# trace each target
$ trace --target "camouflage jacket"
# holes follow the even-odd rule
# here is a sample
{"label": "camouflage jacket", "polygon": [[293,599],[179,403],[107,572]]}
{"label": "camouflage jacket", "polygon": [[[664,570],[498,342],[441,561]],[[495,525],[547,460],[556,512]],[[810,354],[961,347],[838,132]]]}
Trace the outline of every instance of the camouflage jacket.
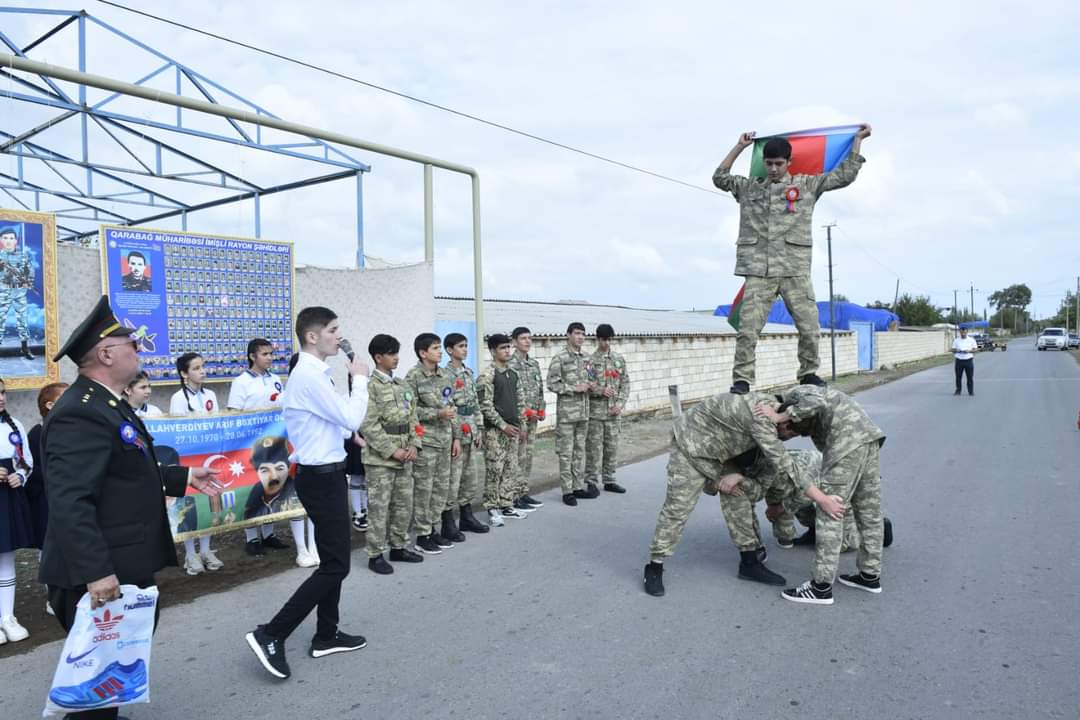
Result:
{"label": "camouflage jacket", "polygon": [[715,479],[731,470],[728,462],[748,451],[758,449],[767,463],[773,468],[778,477],[790,480],[797,488],[805,489],[809,480],[802,477],[778,436],[775,424],[766,418],[753,416],[753,408],[759,404],[767,404],[775,409],[779,404],[774,396],[755,392],[739,395],[724,392],[700,402],[675,419],[673,426],[676,444],[683,450],[697,469],[708,478]]}
{"label": "camouflage jacket", "polygon": [[589,420],[588,392],[578,392],[573,388],[580,383],[591,383],[597,380],[595,372],[588,357],[581,352],[572,350],[569,345],[552,358],[547,375],[547,388],[557,395],[557,422],[575,422]]}
{"label": "camouflage jacket", "polygon": [[784,394],[783,398],[786,403],[795,402],[787,411],[794,422],[810,421],[812,425],[811,438],[814,444],[822,454],[822,473],[826,472],[837,462],[851,452],[868,443],[873,442],[883,445],[886,437],[882,431],[868,416],[858,403],[846,394],[831,387],[822,388],[808,385],[799,385]]}
{"label": "camouflage jacket", "polygon": [[34,265],[29,253],[18,250],[14,252],[0,251],[0,289],[11,289],[28,288],[33,285],[34,277]]}
{"label": "camouflage jacket", "polygon": [[457,409],[457,416],[453,424],[453,438],[461,440],[466,436],[473,438],[481,429],[483,420],[480,413],[476,382],[471,368],[463,364],[459,370],[451,363],[444,368],[451,376],[453,392],[450,399]]}
{"label": "camouflage jacket", "polygon": [[361,451],[362,462],[368,465],[401,468],[404,464],[391,456],[398,449],[406,449],[410,446],[421,448],[421,441],[417,432],[417,423],[415,396],[399,378],[392,378],[378,371],[373,371],[368,382],[369,401],[366,415],[360,430],[367,444]]}
{"label": "camouflage jacket", "polygon": [[[630,390],[630,379],[626,363],[622,355],[610,350],[606,354],[597,349],[589,359],[597,378],[597,386],[590,392],[590,402],[589,417],[594,420],[609,420],[615,418],[611,414],[611,408],[625,409]],[[609,398],[604,396],[603,391],[608,387],[615,389],[615,395]]]}
{"label": "camouflage jacket", "polygon": [[780,182],[770,183],[767,178],[746,178],[717,170],[713,177],[715,186],[732,194],[740,205],[740,223],[737,243],[735,275],[742,276],[778,277],[809,276],[811,268],[812,242],[812,217],[814,206],[822,193],[847,186],[854,181],[865,159],[860,155],[850,155],[829,173],[818,175],[786,175]]}
{"label": "camouflage jacket", "polygon": [[452,405],[453,379],[450,373],[444,368],[438,367],[432,372],[426,371],[422,364],[417,364],[405,375],[405,383],[415,396],[417,417],[423,429],[422,437],[423,447],[449,447],[453,439],[452,420],[440,418],[438,414],[441,409]]}
{"label": "camouflage jacket", "polygon": [[526,418],[525,411],[526,407],[524,385],[513,369],[508,366],[502,369],[496,367],[494,363],[489,363],[484,369],[477,382],[477,391],[481,413],[485,422],[502,431],[508,424],[503,418],[495,407],[494,386],[496,372],[513,374],[516,380],[518,419],[518,428],[526,428]]}
{"label": "camouflage jacket", "polygon": [[[753,460],[748,467],[737,467],[725,465],[724,472],[737,472],[760,485],[764,492],[766,502],[770,504],[784,504],[785,510],[793,514],[802,508],[814,504],[805,496],[804,491],[795,489],[788,480],[778,474],[772,464],[767,461],[762,453],[755,451]],[[788,449],[787,453],[793,462],[800,477],[806,481],[808,485],[820,486],[822,454],[816,449]]]}
{"label": "camouflage jacket", "polygon": [[[546,413],[546,401],[544,395],[544,381],[538,361],[516,350],[509,361],[509,366],[518,373],[519,381],[523,383],[525,392],[526,408],[531,410],[535,413]],[[535,414],[528,419],[532,423],[536,423],[540,418]]]}

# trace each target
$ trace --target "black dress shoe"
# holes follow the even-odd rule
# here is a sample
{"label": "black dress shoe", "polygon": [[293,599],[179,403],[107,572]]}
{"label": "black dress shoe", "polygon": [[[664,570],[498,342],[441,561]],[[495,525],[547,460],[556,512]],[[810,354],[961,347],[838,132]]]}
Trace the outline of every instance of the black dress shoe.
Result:
{"label": "black dress shoe", "polygon": [[810,373],[799,378],[799,383],[805,385],[813,385],[819,387],[825,387],[826,383],[820,377],[813,373]]}
{"label": "black dress shoe", "polygon": [[572,493],[562,495],[562,500],[566,505],[571,506],[577,506],[578,503],[576,495]]}
{"label": "black dress shoe", "polygon": [[740,579],[752,581],[775,586],[782,586],[786,585],[786,581],[784,577],[772,571],[759,562],[748,562],[744,561],[739,564],[738,576]]}
{"label": "black dress shoe", "polygon": [[596,484],[589,482],[586,486],[584,497],[588,499],[594,499],[600,496],[600,492]]}
{"label": "black dress shoe", "polygon": [[604,483],[603,487],[604,491],[606,491],[619,494],[623,494],[627,492],[626,489],[617,483],[613,482],[608,483]]}
{"label": "black dress shoe", "polygon": [[380,554],[379,556],[373,558],[369,558],[368,565],[369,569],[378,574],[388,575],[394,572],[393,566]]}
{"label": "black dress shoe", "polygon": [[263,544],[260,540],[256,539],[255,540],[247,541],[245,545],[245,551],[247,555],[254,557],[261,557],[264,555],[263,548]]}
{"label": "black dress shoe", "polygon": [[585,490],[574,490],[572,494],[577,499],[588,499],[589,497]]}
{"label": "black dress shoe", "polygon": [[389,551],[389,559],[394,562],[417,563],[423,562],[424,558],[421,554],[405,548],[396,548]]}
{"label": "black dress shoe", "polygon": [[750,388],[748,382],[744,381],[737,381],[733,383],[730,389],[730,393],[740,395],[747,394]]}
{"label": "black dress shoe", "polygon": [[276,550],[289,549],[291,546],[284,542],[275,535],[270,535],[269,537],[263,538],[262,543],[264,547],[268,547]]}

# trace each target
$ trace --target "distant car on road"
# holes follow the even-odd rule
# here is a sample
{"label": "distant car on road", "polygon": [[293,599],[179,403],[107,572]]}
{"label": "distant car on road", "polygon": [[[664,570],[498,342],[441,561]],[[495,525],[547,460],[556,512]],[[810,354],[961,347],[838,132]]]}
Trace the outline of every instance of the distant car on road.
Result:
{"label": "distant car on road", "polygon": [[1080,336],[1070,332],[1068,344],[1069,348],[1080,348]]}
{"label": "distant car on road", "polygon": [[1037,349],[1040,351],[1052,348],[1060,350],[1067,350],[1069,346],[1069,337],[1067,331],[1063,328],[1047,328],[1038,336],[1037,343]]}

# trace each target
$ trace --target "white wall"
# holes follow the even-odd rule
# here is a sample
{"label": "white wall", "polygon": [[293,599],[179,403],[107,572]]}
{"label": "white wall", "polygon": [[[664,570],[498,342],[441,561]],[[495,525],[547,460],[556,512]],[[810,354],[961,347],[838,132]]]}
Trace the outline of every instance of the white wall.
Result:
{"label": "white wall", "polygon": [[874,364],[875,368],[889,367],[945,353],[951,346],[951,333],[943,330],[923,332],[875,332],[875,348],[876,356]]}

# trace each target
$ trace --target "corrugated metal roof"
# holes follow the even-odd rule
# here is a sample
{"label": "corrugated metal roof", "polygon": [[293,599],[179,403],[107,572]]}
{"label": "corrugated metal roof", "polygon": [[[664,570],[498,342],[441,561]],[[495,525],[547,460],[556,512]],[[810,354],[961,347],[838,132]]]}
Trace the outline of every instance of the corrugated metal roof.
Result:
{"label": "corrugated metal roof", "polygon": [[[586,327],[587,334],[592,335],[598,323],[610,323],[620,336],[723,335],[736,333],[725,318],[696,312],[631,308],[624,306],[484,299],[485,324],[488,332],[509,332],[516,326],[528,326],[534,336],[565,336],[568,323],[575,321],[582,322]],[[446,321],[474,321],[474,302],[472,298],[435,297],[435,319]],[[764,330],[770,333],[794,333],[794,326],[769,323]]]}

